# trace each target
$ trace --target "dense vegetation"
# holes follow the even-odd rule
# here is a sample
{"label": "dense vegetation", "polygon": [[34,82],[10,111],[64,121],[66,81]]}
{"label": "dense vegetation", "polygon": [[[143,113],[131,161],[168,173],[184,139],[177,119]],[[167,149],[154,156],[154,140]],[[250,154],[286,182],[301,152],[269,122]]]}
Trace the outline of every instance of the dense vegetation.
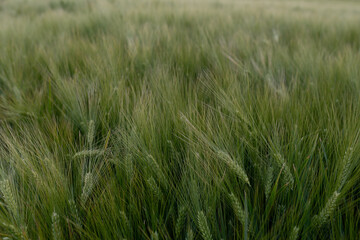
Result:
{"label": "dense vegetation", "polygon": [[197,1],[35,0],[1,0],[0,8],[0,238],[7,239],[290,239],[357,239],[360,235],[360,24],[360,3],[348,1],[221,1],[201,0]]}

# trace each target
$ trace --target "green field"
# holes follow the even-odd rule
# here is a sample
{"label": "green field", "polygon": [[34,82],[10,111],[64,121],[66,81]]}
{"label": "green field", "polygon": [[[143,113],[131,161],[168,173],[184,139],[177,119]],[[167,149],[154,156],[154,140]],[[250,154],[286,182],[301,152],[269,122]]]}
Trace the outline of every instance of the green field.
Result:
{"label": "green field", "polygon": [[205,239],[264,239],[307,239],[360,239],[360,1],[228,0],[0,0],[0,239]]}

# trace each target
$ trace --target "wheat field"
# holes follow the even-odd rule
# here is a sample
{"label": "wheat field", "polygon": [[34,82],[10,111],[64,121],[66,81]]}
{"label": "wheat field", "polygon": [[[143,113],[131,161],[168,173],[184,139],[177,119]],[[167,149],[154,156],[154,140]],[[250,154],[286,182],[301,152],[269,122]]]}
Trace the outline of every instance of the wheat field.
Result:
{"label": "wheat field", "polygon": [[264,239],[327,239],[360,239],[360,1],[240,0],[0,0],[0,239],[205,239]]}

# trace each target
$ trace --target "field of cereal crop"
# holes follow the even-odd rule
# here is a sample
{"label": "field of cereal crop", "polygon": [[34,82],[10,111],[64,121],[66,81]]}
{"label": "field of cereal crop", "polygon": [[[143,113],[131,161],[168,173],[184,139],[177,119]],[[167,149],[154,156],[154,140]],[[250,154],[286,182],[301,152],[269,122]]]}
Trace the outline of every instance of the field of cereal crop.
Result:
{"label": "field of cereal crop", "polygon": [[0,0],[0,239],[215,239],[292,239],[359,239],[360,231],[360,1],[237,0]]}

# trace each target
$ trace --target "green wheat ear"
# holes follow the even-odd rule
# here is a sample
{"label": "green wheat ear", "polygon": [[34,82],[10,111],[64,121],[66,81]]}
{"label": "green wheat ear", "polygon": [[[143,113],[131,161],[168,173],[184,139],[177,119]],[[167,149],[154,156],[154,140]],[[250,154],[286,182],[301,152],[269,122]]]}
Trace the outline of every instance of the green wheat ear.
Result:
{"label": "green wheat ear", "polygon": [[340,194],[336,190],[327,202],[325,206],[319,214],[314,216],[313,219],[313,226],[317,228],[321,228],[324,224],[326,224],[333,213],[336,207],[338,198]]}
{"label": "green wheat ear", "polygon": [[157,231],[153,232],[152,232],[151,236],[151,240],[159,240],[159,236],[157,232]]}
{"label": "green wheat ear", "polygon": [[52,232],[53,238],[54,240],[58,240],[62,239],[62,237],[60,225],[60,219],[57,213],[54,211],[52,215]]}
{"label": "green wheat ear", "polygon": [[175,229],[176,237],[179,238],[181,232],[184,227],[184,226],[186,222],[187,213],[187,209],[184,205],[183,207],[181,207],[179,211],[179,215],[176,223]]}
{"label": "green wheat ear", "polygon": [[88,128],[87,140],[90,147],[92,146],[93,141],[95,133],[95,125],[93,120],[90,120]]}
{"label": "green wheat ear", "polygon": [[129,221],[127,217],[125,212],[124,211],[120,211],[120,215],[122,223],[126,226],[126,232],[129,233],[131,229],[131,226]]}
{"label": "green wheat ear", "polygon": [[192,229],[190,228],[192,227],[188,227],[187,233],[186,236],[186,240],[193,240],[194,238],[194,234]]}
{"label": "green wheat ear", "polygon": [[81,222],[80,216],[79,216],[77,207],[75,201],[71,199],[72,200],[67,201],[69,202],[70,209],[75,219],[75,222],[80,226],[82,225]]}
{"label": "green wheat ear", "polygon": [[272,187],[273,179],[273,167],[271,166],[270,165],[267,169],[266,173],[265,186],[265,193],[266,199],[268,199],[270,195]]}
{"label": "green wheat ear", "polygon": [[130,183],[132,179],[134,174],[134,166],[132,156],[129,154],[128,153],[125,157],[125,168],[126,174],[128,178],[128,179]]}
{"label": "green wheat ear", "polygon": [[167,179],[159,164],[153,156],[149,154],[147,157],[147,159],[151,165],[151,166],[154,170],[154,172],[156,175],[156,176],[160,182],[161,185],[163,186],[167,186],[168,182],[167,183]]}
{"label": "green wheat ear", "polygon": [[[11,224],[10,224],[3,222],[1,223],[3,228],[4,227],[7,228],[13,237],[15,237],[15,239],[19,239],[24,240],[29,238],[26,238],[26,227],[20,228]],[[4,239],[6,238],[1,238]],[[12,238],[7,238],[10,239]]]}
{"label": "green wheat ear", "polygon": [[18,208],[15,197],[11,188],[10,182],[7,178],[7,180],[3,180],[0,184],[0,189],[3,195],[5,203],[6,203],[9,210],[14,217],[17,217],[18,212]]}
{"label": "green wheat ear", "polygon": [[198,224],[201,234],[204,240],[212,240],[212,236],[210,230],[205,216],[203,212],[204,211],[199,211],[197,216]]}
{"label": "green wheat ear", "polygon": [[220,159],[221,159],[227,164],[230,169],[231,170],[236,173],[237,176],[245,183],[249,185],[250,185],[249,179],[246,173],[242,167],[234,160],[232,159],[230,155],[225,152],[221,151],[218,151],[217,153]]}
{"label": "green wheat ear", "polygon": [[104,150],[90,149],[92,150],[84,150],[76,153],[73,157],[74,158],[87,157],[100,156],[104,154]]}
{"label": "green wheat ear", "polygon": [[289,240],[297,240],[299,231],[299,227],[295,226],[292,231],[289,237]]}
{"label": "green wheat ear", "polygon": [[233,210],[235,214],[235,215],[242,224],[245,224],[245,214],[243,209],[240,204],[240,203],[236,197],[232,192],[229,196]]}
{"label": "green wheat ear", "polygon": [[152,193],[158,200],[162,198],[162,192],[160,188],[153,177],[152,177],[148,179],[147,182],[149,186]]}
{"label": "green wheat ear", "polygon": [[340,192],[341,188],[342,189],[346,182],[351,172],[352,168],[352,158],[354,150],[352,147],[349,147],[345,153],[343,158],[343,162],[344,164],[343,168],[341,172],[340,179],[340,184],[338,188]]}
{"label": "green wheat ear", "polygon": [[84,184],[81,196],[81,201],[84,206],[89,196],[90,195],[93,188],[94,182],[93,174],[89,172],[85,174],[85,177]]}
{"label": "green wheat ear", "polygon": [[275,161],[282,170],[283,168],[284,179],[287,185],[288,183],[290,188],[292,191],[294,184],[294,179],[291,172],[289,167],[282,155],[279,153],[278,153],[274,155]]}

